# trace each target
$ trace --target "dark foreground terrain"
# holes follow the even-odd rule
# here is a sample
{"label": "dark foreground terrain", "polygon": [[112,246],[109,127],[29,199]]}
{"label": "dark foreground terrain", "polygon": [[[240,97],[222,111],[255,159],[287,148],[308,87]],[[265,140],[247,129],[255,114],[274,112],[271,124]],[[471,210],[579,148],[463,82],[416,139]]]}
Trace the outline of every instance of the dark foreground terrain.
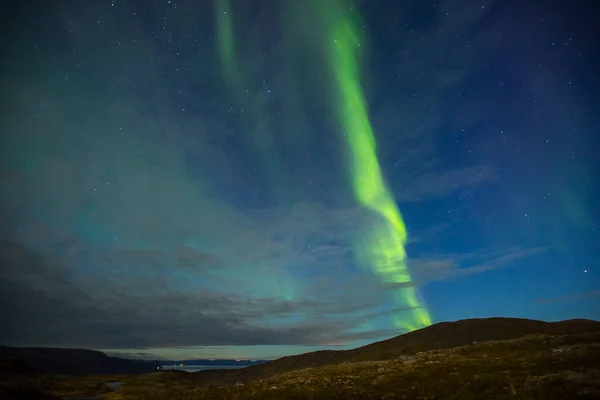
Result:
{"label": "dark foreground terrain", "polygon": [[[137,375],[96,375],[81,377],[38,374],[26,370],[27,366],[14,360],[13,371],[5,367],[1,384],[0,398],[44,398],[95,397],[110,400],[129,399],[332,399],[600,399],[600,322],[577,320],[549,323],[537,321],[493,318],[482,320],[470,320],[439,324],[388,340],[353,350],[319,352],[290,357],[236,371],[210,371],[195,373],[168,371]],[[109,387],[105,383],[119,381],[120,387]]]}
{"label": "dark foreground terrain", "polygon": [[18,347],[0,346],[0,372],[7,367],[6,363],[12,360],[19,360],[23,367],[39,373],[69,375],[116,374],[140,374],[156,371],[161,364],[153,361],[132,360],[116,357],[110,357],[99,351],[80,349],[37,347]]}

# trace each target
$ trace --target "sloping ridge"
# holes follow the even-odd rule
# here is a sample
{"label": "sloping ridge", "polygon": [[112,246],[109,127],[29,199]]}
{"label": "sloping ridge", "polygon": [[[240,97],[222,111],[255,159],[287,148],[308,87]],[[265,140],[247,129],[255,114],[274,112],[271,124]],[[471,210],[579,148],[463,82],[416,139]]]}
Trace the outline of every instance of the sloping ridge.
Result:
{"label": "sloping ridge", "polygon": [[320,351],[285,357],[263,364],[234,371],[203,371],[195,373],[200,378],[218,383],[239,382],[260,379],[295,370],[326,365],[351,362],[389,360],[404,355],[411,355],[419,352],[449,348],[467,345],[477,342],[512,339],[532,334],[577,334],[600,331],[600,321],[579,319],[551,322],[513,318],[487,318],[485,319],[469,319],[435,324],[419,330],[351,350],[328,351]]}
{"label": "sloping ridge", "polygon": [[591,320],[579,319],[551,322],[513,318],[487,318],[485,319],[471,319],[440,323],[415,331],[386,340],[352,350],[353,354],[353,361],[384,360],[425,351],[443,349],[467,345],[476,342],[511,339],[533,334],[576,334],[596,331],[600,331],[600,322]]}

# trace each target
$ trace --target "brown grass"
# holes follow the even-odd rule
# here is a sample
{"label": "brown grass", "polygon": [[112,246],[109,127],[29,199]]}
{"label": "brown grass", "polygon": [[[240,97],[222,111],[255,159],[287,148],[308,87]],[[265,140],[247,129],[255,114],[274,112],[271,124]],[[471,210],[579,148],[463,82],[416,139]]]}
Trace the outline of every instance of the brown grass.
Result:
{"label": "brown grass", "polygon": [[[44,391],[58,395],[89,395],[102,392],[105,400],[224,400],[295,399],[299,400],[406,399],[432,400],[437,399],[584,399],[600,398],[600,332],[574,335],[532,335],[517,339],[488,342],[448,349],[428,351],[384,361],[349,362],[288,372],[248,382],[219,385],[202,380],[202,374],[191,374],[180,372],[160,372],[137,376],[95,376],[84,378],[68,378],[46,377],[35,384]],[[107,388],[103,382],[122,380],[123,386],[114,390]]]}
{"label": "brown grass", "polygon": [[[593,321],[575,320],[552,323],[537,321],[492,318],[485,320],[470,320],[439,324],[414,332],[354,350],[308,353],[234,371],[207,371],[196,373],[177,371],[164,371],[138,375],[99,375],[80,377],[37,374],[28,372],[12,361],[2,364],[6,368],[0,370],[0,397],[5,393],[19,393],[27,390],[62,397],[89,397],[99,395],[106,400],[227,400],[294,399],[298,400],[407,399],[435,400],[442,399],[600,399],[600,323]],[[124,382],[120,388],[109,388],[105,383],[113,381]],[[22,398],[18,394],[9,398]]]}

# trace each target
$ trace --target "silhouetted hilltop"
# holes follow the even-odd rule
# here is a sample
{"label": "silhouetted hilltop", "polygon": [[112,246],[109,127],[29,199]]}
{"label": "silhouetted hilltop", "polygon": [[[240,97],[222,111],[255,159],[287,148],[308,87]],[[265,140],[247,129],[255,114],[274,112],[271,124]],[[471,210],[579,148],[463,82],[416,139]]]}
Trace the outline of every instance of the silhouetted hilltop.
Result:
{"label": "silhouetted hilltop", "polygon": [[45,347],[18,347],[0,346],[0,364],[3,373],[45,373],[69,375],[114,374],[138,374],[156,371],[160,363],[152,362],[132,360],[115,357],[110,357],[100,351],[81,349],[49,348]]}
{"label": "silhouetted hilltop", "polygon": [[532,334],[547,334],[552,335],[577,334],[600,331],[600,322],[596,321],[580,319],[552,322],[513,318],[487,318],[485,319],[471,319],[438,323],[425,328],[355,349],[335,351],[327,350],[286,357],[262,364],[232,371],[202,371],[193,373],[207,380],[218,382],[241,382],[264,378],[287,372],[306,368],[350,362],[389,360],[431,350],[438,350],[473,344],[473,343],[517,338]]}
{"label": "silhouetted hilltop", "polygon": [[510,339],[516,338],[531,334],[576,334],[600,331],[600,321],[577,319],[553,322],[514,318],[496,318],[469,319],[452,322],[443,322],[412,332],[352,350],[352,357],[350,361],[371,361],[392,359],[401,355],[408,355],[424,351],[444,349],[472,344],[476,342]]}

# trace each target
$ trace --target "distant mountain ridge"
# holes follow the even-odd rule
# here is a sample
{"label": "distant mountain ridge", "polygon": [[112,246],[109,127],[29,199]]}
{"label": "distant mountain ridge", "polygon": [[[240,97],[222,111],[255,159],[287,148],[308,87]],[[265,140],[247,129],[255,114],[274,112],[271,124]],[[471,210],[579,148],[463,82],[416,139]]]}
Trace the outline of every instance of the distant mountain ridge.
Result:
{"label": "distant mountain ridge", "polygon": [[157,360],[156,362],[162,363],[162,365],[166,365],[181,364],[185,366],[193,365],[214,366],[248,366],[253,365],[262,364],[270,360],[246,360],[224,359],[192,359],[190,360]]}
{"label": "distant mountain ridge", "polygon": [[133,360],[116,357],[110,357],[104,353],[96,350],[40,347],[20,347],[0,346],[0,362],[3,372],[8,372],[12,369],[16,373],[15,367],[19,366],[18,370],[25,370],[31,373],[42,373],[70,375],[115,374],[140,374],[157,371],[161,364],[154,361]]}

